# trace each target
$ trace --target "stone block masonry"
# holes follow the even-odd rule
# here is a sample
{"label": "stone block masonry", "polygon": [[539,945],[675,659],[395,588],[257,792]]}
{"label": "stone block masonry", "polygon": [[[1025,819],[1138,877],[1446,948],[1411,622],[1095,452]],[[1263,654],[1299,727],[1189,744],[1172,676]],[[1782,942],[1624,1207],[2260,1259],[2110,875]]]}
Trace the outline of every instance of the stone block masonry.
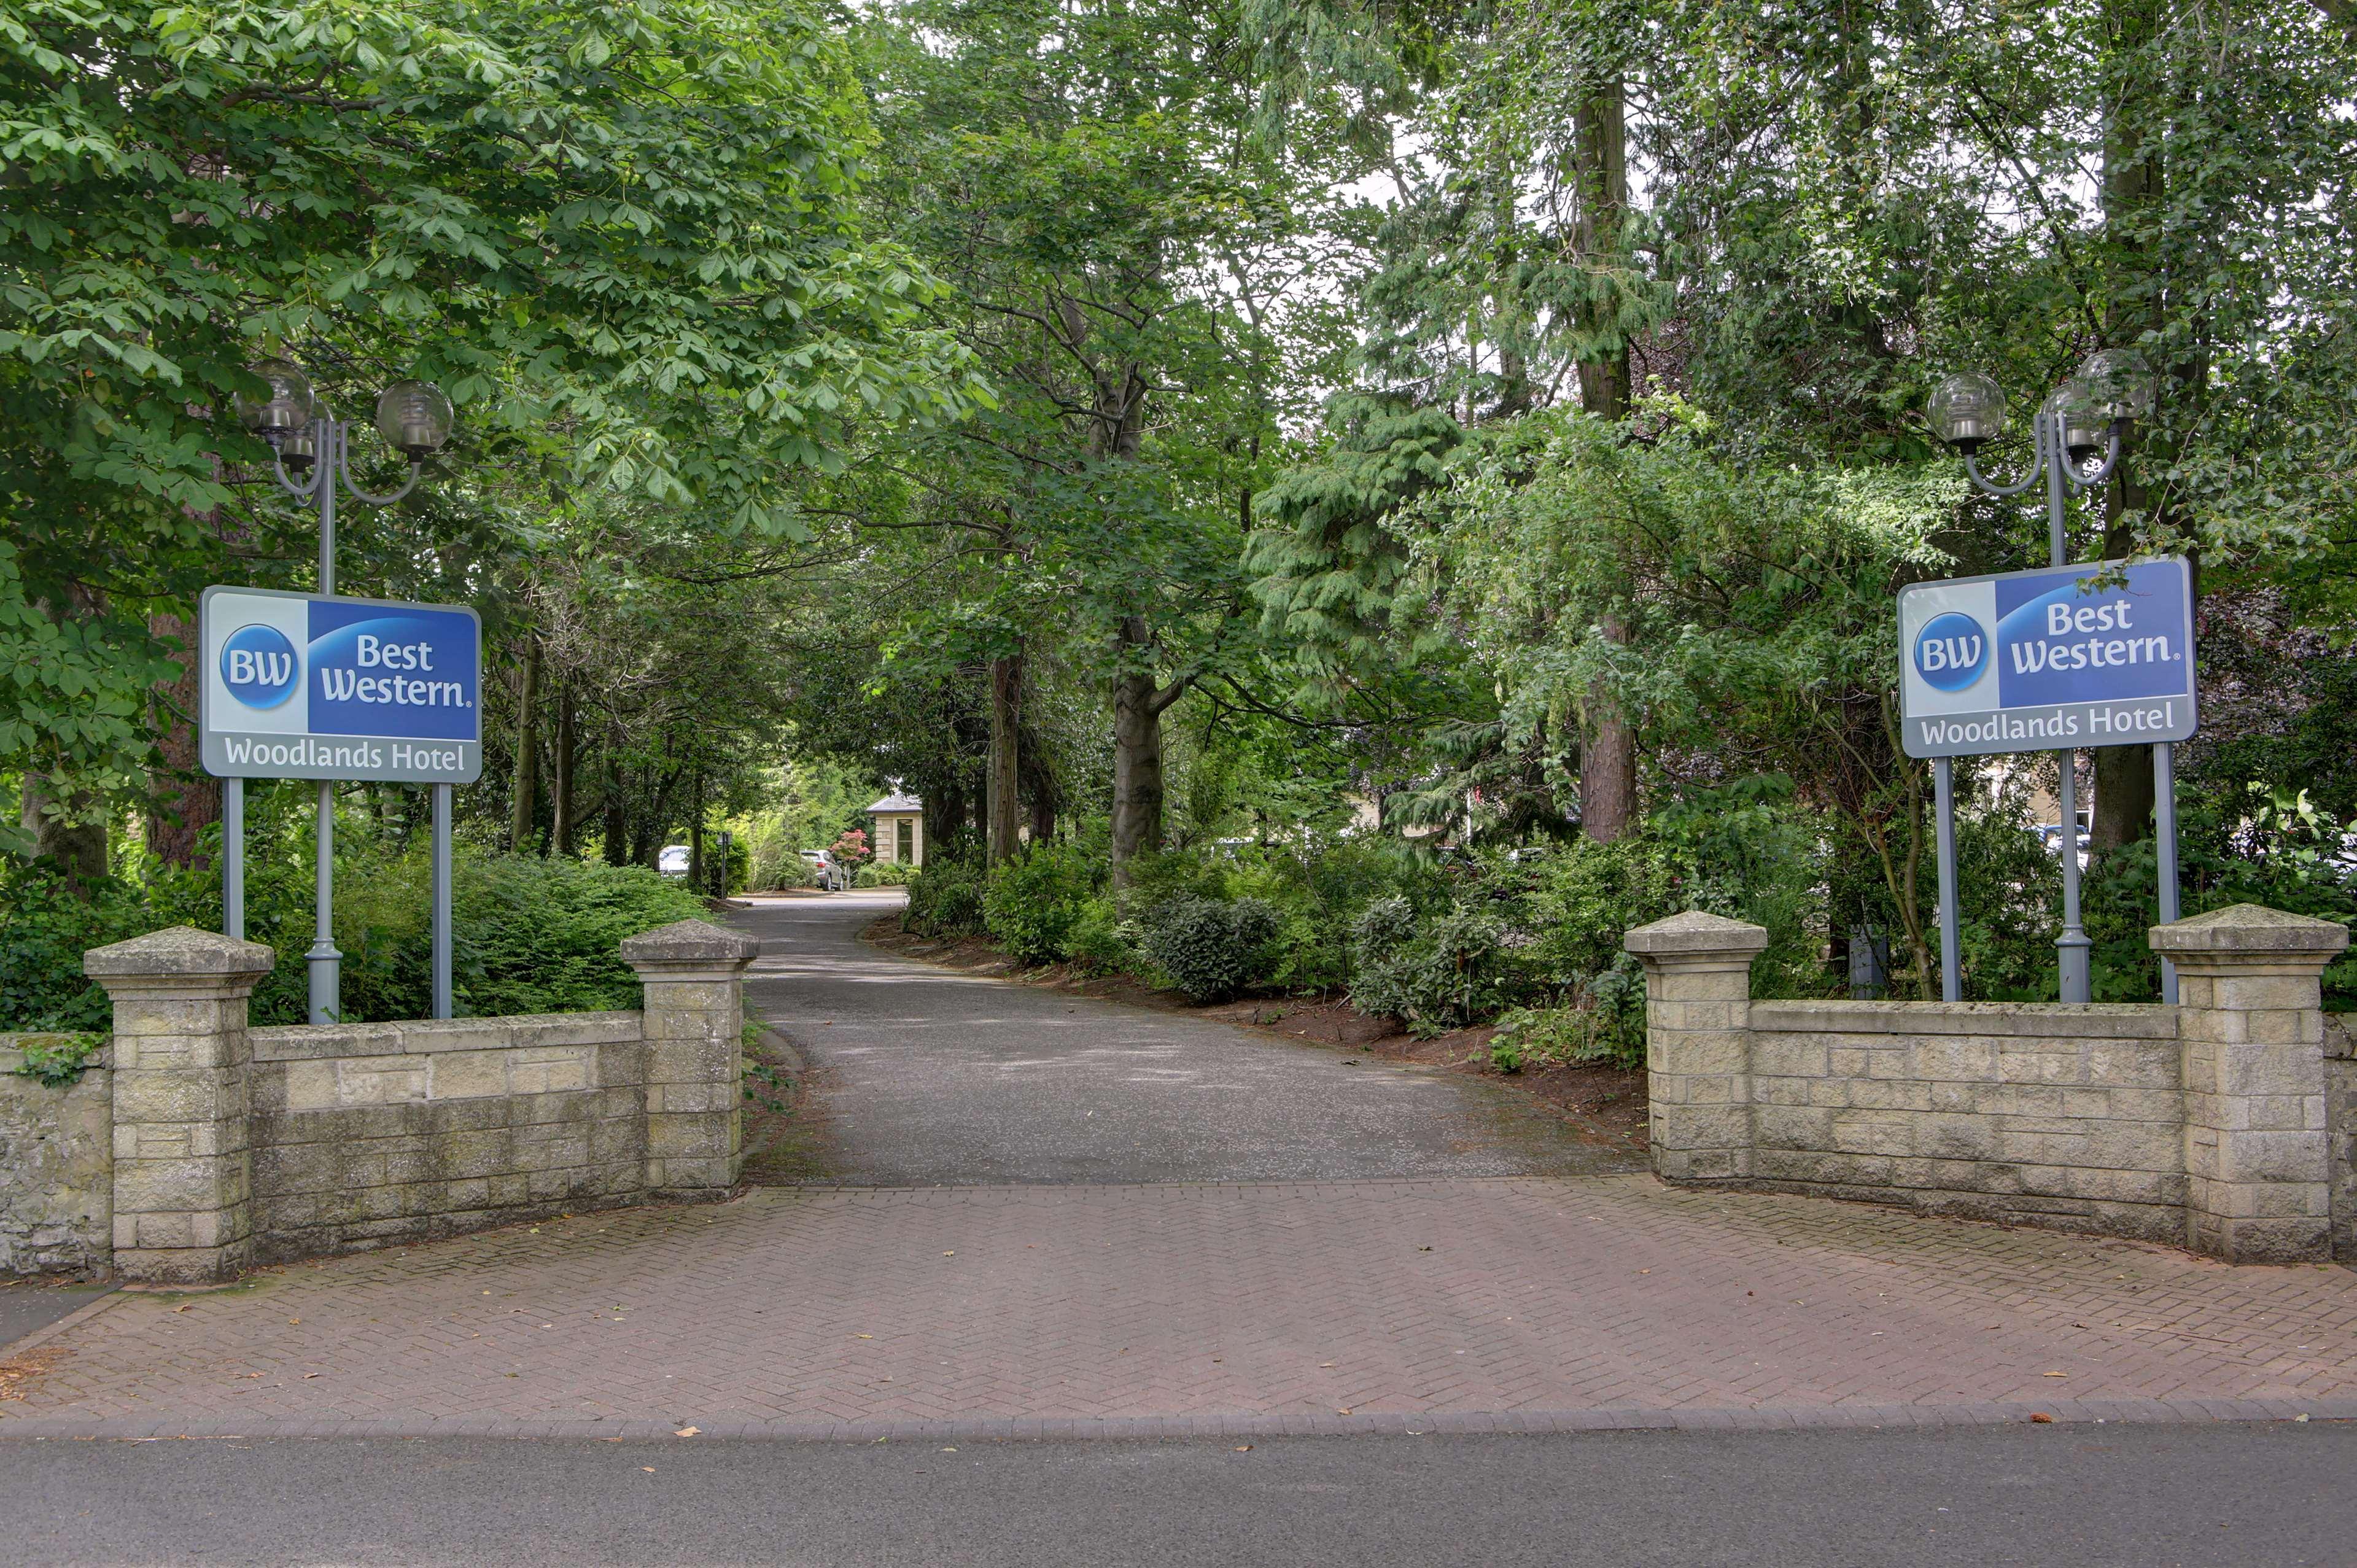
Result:
{"label": "stone block masonry", "polygon": [[20,1074],[25,1049],[63,1045],[66,1036],[0,1035],[0,1276],[57,1273],[86,1278],[107,1272],[112,1253],[113,1151],[112,1132],[113,1075],[102,1056],[70,1084],[53,1087]]}
{"label": "stone block masonry", "polygon": [[89,952],[84,962],[114,1003],[113,1059],[67,1090],[0,1079],[0,1148],[34,1151],[0,1165],[0,1273],[57,1269],[183,1284],[229,1279],[252,1264],[418,1240],[532,1217],[662,1197],[705,1199],[731,1192],[741,1172],[741,973],[759,950],[751,939],[693,919],[628,940],[622,952],[644,981],[644,1007],[628,1012],[364,1025],[248,1028],[247,998],[274,960],[269,949],[182,927]]}
{"label": "stone block masonry", "polygon": [[2179,965],[2181,1004],[1927,1004],[1750,1000],[1748,967],[1767,939],[1760,927],[1693,912],[1630,931],[1625,944],[1647,970],[1652,1161],[1664,1179],[1725,1183],[1904,1205],[1917,1210],[2089,1231],[2182,1245],[2234,1262],[2288,1262],[2357,1256],[2357,1065],[2320,1012],[2319,974],[2350,940],[2345,927],[2246,905],[2153,929],[2152,944]]}

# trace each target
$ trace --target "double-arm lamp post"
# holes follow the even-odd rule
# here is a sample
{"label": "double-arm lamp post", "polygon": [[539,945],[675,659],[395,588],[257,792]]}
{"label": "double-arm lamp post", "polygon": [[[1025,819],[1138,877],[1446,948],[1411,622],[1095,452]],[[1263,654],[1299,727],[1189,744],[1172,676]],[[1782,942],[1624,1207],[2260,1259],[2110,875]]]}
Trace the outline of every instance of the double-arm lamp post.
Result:
{"label": "double-arm lamp post", "polygon": [[[2140,353],[2126,348],[2097,351],[2043,403],[2032,419],[2033,457],[2029,473],[2017,483],[2001,484],[1981,471],[1978,451],[2003,433],[2007,421],[2007,396],[1993,378],[1969,371],[1949,375],[1933,390],[1926,412],[1934,434],[1961,453],[1975,487],[1998,499],[2023,495],[2045,478],[2051,566],[2066,566],[2070,556],[2066,508],[2072,489],[2092,490],[2106,483],[2117,468],[2126,424],[2151,413],[2154,380]],[[2063,908],[2058,947],[2061,1000],[2072,1004],[2091,1001],[2090,942],[2082,924],[2075,751],[2058,751]],[[2176,919],[2177,895],[2172,790],[2169,788],[2169,746],[2156,746],[2156,799],[2168,819],[2159,823],[2161,919]],[[1953,868],[1953,761],[1935,758],[1935,788],[1943,865]],[[1958,958],[1952,940],[1943,955],[1943,996],[1959,1000]],[[1943,929],[1954,932],[1954,876],[1943,877]],[[2173,972],[2167,976],[2169,1000],[2175,1001]]]}
{"label": "double-arm lamp post", "polygon": [[[252,368],[269,386],[266,399],[237,398],[235,411],[245,427],[273,446],[275,478],[297,500],[316,502],[319,526],[317,592],[335,595],[335,505],[339,487],[355,499],[378,508],[397,503],[417,485],[425,461],[447,441],[455,422],[450,400],[437,386],[423,381],[402,381],[385,389],[377,401],[374,425],[382,440],[408,458],[407,480],[388,495],[363,490],[350,473],[350,423],[338,418],[301,369],[283,360],[270,360]],[[317,789],[315,941],[307,952],[309,1022],[333,1023],[339,1018],[340,954],[332,940],[333,782],[322,779]],[[231,937],[243,937],[242,837],[242,779],[224,779],[223,811],[225,926]],[[447,934],[447,866],[438,855],[434,875],[437,935]],[[447,843],[448,785],[436,785],[434,800],[437,850]],[[447,1016],[447,954],[437,950],[435,967],[436,1016]]]}

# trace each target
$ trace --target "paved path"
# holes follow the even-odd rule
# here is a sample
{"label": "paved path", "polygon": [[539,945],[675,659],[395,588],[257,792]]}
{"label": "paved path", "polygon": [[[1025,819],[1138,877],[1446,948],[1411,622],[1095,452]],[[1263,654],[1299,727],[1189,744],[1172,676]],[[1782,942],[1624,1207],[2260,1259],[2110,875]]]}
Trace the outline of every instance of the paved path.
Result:
{"label": "paved path", "polygon": [[811,1179],[865,1187],[1245,1181],[1594,1174],[1634,1168],[1629,1152],[1585,1142],[1526,1095],[1458,1075],[1392,1067],[1351,1052],[1284,1042],[1256,1031],[955,972],[883,953],[856,940],[861,928],[900,903],[898,892],[767,902],[735,921],[765,942],[748,982],[749,1002],[819,1069]]}
{"label": "paved path", "polygon": [[1857,1425],[1949,1422],[2357,1415],[2357,1273],[2337,1268],[2234,1269],[2137,1244],[1921,1219],[1813,1199],[1666,1188],[1647,1175],[1594,1174],[1600,1154],[1479,1085],[1410,1074],[1233,1029],[921,970],[846,945],[857,904],[830,900],[754,918],[770,941],[755,996],[807,1047],[829,1081],[823,1155],[844,1185],[761,1188],[728,1206],[605,1213],[260,1273],[242,1288],[189,1296],[121,1293],[1,1372],[0,1434],[356,1432],[842,1436],[1555,1431],[1620,1426]]}
{"label": "paved path", "polygon": [[2357,1531],[2357,1428],[2285,1424],[2098,1429],[2048,1427],[1923,1432],[1273,1439],[1232,1443],[778,1444],[705,1441],[506,1443],[479,1439],[339,1444],[281,1441],[16,1445],[0,1469],[10,1560],[43,1565],[270,1563],[587,1568],[753,1563],[777,1568],[1430,1568],[1449,1563],[1515,1568],[1924,1568],[1928,1564],[2039,1564],[2086,1568],[2345,1563]]}

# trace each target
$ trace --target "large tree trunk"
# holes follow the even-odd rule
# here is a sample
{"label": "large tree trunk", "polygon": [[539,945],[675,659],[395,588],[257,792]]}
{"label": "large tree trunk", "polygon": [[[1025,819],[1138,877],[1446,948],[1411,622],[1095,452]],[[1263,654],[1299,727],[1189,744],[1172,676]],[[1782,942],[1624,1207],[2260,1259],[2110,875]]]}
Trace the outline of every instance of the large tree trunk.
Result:
{"label": "large tree trunk", "polygon": [[1614,290],[1598,283],[1599,275],[1619,269],[1628,198],[1624,84],[1616,80],[1580,103],[1576,113],[1576,170],[1578,180],[1578,202],[1575,238],[1583,265],[1588,270],[1590,296],[1582,324],[1593,346],[1577,365],[1582,408],[1600,419],[1618,420],[1627,412],[1630,396],[1630,355],[1620,331]]}
{"label": "large tree trunk", "polygon": [[994,865],[1014,857],[1019,852],[1021,815],[1019,798],[1018,735],[1023,659],[1020,651],[992,660],[990,667],[991,693],[991,722],[986,784],[987,812],[986,863]]}
{"label": "large tree trunk", "polygon": [[[2105,95],[2113,109],[2105,126],[2103,201],[2106,220],[2102,257],[2114,274],[2108,294],[2116,302],[2105,328],[2113,343],[2127,344],[2160,319],[2153,255],[2139,231],[2163,191],[2158,150],[2147,144],[2139,116],[2147,112],[2139,101],[2123,102],[2119,93],[2134,72],[2123,63],[2150,44],[2164,23],[2155,0],[2108,0],[2104,8],[2104,29],[2115,52],[2114,79]],[[2153,752],[2149,745],[2094,749],[2090,854],[2097,856],[2149,836],[2155,802]],[[2115,560],[2131,554],[2137,541],[2126,514],[2147,509],[2154,499],[2137,479],[2140,431],[2132,424],[2124,435],[2122,459],[2105,492],[2104,557]]]}
{"label": "large tree trunk", "polygon": [[46,776],[28,772],[22,777],[20,825],[33,837],[35,855],[55,861],[77,892],[83,892],[109,873],[108,828],[105,820],[90,816],[97,800],[90,791],[77,791],[58,805],[62,809],[52,812]]}
{"label": "large tree trunk", "polygon": [[[1628,195],[1624,84],[1615,80],[1577,107],[1575,130],[1579,202],[1576,238],[1583,263],[1590,270],[1592,294],[1584,325],[1593,346],[1577,365],[1583,410],[1598,419],[1618,420],[1627,413],[1630,397],[1630,359],[1627,344],[1620,335],[1615,300],[1594,281],[1597,274],[1620,265]],[[1582,746],[1581,795],[1583,832],[1595,842],[1614,843],[1632,826],[1636,804],[1635,738],[1619,705],[1597,693]],[[1602,630],[1611,641],[1625,642],[1626,629],[1608,619]]]}
{"label": "large tree trunk", "polygon": [[221,819],[221,783],[202,772],[199,744],[193,717],[199,711],[198,628],[176,615],[151,616],[150,629],[157,638],[179,640],[183,650],[174,657],[182,672],[174,682],[158,687],[159,747],[165,766],[152,775],[145,835],[148,849],[166,864],[186,869],[197,864],[199,842],[204,829]]}
{"label": "large tree trunk", "polygon": [[[1186,690],[1193,678],[1184,676],[1157,690],[1151,673],[1133,666],[1116,680],[1114,689],[1114,786],[1111,831],[1111,852],[1114,886],[1128,886],[1128,864],[1135,855],[1160,851],[1164,843],[1165,782],[1161,721],[1163,714]],[[1120,641],[1139,654],[1151,644],[1151,634],[1142,617],[1127,617],[1120,623]]]}
{"label": "large tree trunk", "polygon": [[560,679],[554,759],[554,814],[552,838],[555,853],[568,857],[576,854],[578,826],[576,818],[576,743],[574,680],[570,673]]}
{"label": "large tree trunk", "polygon": [[1160,710],[1155,706],[1156,686],[1151,675],[1134,671],[1119,676],[1114,688],[1114,779],[1111,832],[1111,853],[1115,886],[1127,886],[1129,862],[1137,855],[1160,851],[1164,841],[1165,779]]}
{"label": "large tree trunk", "polygon": [[538,794],[538,709],[541,671],[541,650],[537,637],[527,636],[520,675],[512,779],[509,848],[514,854],[527,853],[533,842]]}

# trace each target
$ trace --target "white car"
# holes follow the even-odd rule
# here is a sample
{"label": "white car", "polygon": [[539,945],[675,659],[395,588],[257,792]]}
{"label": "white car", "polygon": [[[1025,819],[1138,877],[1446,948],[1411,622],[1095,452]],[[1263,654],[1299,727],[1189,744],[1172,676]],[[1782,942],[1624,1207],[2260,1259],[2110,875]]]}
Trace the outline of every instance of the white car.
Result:
{"label": "white car", "polygon": [[802,857],[811,868],[817,886],[823,891],[848,891],[852,886],[851,874],[827,850],[806,850],[801,852]]}
{"label": "white car", "polygon": [[660,849],[658,860],[658,871],[662,875],[683,877],[688,875],[691,865],[691,848],[686,845],[671,845]]}

